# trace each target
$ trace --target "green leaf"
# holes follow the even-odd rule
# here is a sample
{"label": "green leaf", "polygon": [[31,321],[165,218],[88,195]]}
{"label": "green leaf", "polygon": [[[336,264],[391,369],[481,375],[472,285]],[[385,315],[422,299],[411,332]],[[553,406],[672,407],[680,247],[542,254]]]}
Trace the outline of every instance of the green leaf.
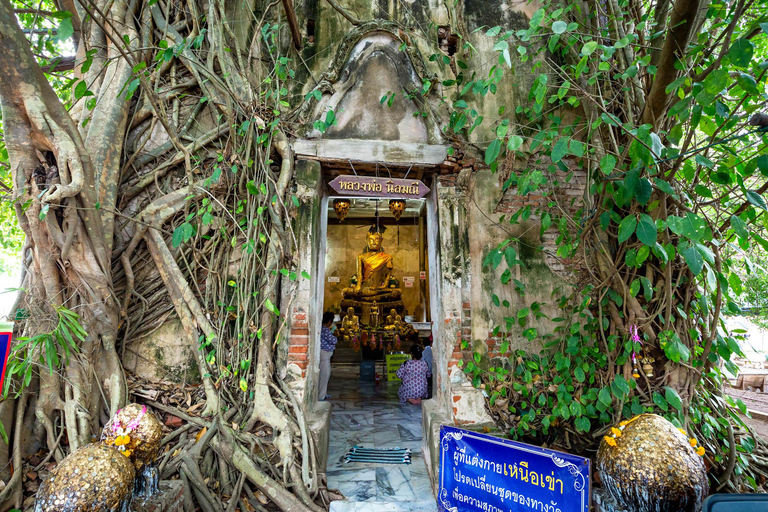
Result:
{"label": "green leaf", "polygon": [[579,141],[575,139],[571,139],[569,143],[570,153],[577,157],[583,157],[584,153],[584,145]]}
{"label": "green leaf", "polygon": [[628,240],[634,233],[637,226],[637,219],[634,215],[630,215],[622,220],[619,225],[618,242],[622,243]]}
{"label": "green leaf", "polygon": [[522,137],[515,135],[513,135],[509,137],[509,138],[507,147],[508,151],[515,151],[520,148],[523,142],[523,141]]}
{"label": "green leaf", "polygon": [[491,143],[486,150],[485,155],[485,161],[486,165],[490,165],[495,162],[500,153],[501,147],[501,139],[494,139]]}
{"label": "green leaf", "polygon": [[584,45],[581,52],[582,55],[587,56],[593,53],[596,49],[598,45],[599,44],[595,41],[590,41],[585,44]]}
{"label": "green leaf", "polygon": [[71,38],[74,34],[74,30],[71,18],[71,13],[66,13],[70,15],[62,19],[59,25],[56,38],[56,41],[61,42],[65,42]]}
{"label": "green leaf", "polygon": [[680,197],[676,193],[672,187],[668,182],[658,178],[654,178],[654,183],[658,189],[677,199]]}
{"label": "green leaf", "polygon": [[608,154],[603,157],[600,161],[600,169],[604,174],[609,175],[614,169],[617,162],[616,158],[612,155]]}
{"label": "green leaf", "polygon": [[741,38],[733,42],[729,51],[728,56],[732,64],[738,67],[744,68],[748,66],[754,54],[754,44],[747,39]]}
{"label": "green leaf", "polygon": [[749,235],[748,229],[746,224],[739,216],[733,215],[731,218],[731,225],[739,238],[747,239]]}
{"label": "green leaf", "polygon": [[568,139],[565,137],[561,137],[563,138],[558,139],[554,145],[551,152],[551,158],[553,163],[556,163],[562,159],[566,154],[568,150]]}
{"label": "green leaf", "polygon": [[672,388],[668,386],[665,386],[665,398],[668,404],[674,407],[675,409],[680,410],[682,409],[682,400],[680,396],[677,391]]}
{"label": "green leaf", "polygon": [[768,206],[764,198],[757,191],[749,190],[746,192],[746,196],[749,202],[753,205],[764,210],[768,210]]}
{"label": "green leaf", "polygon": [[610,392],[607,387],[603,387],[598,394],[598,399],[604,406],[608,407],[612,404],[613,400]]}
{"label": "green leaf", "polygon": [[645,214],[641,214],[637,228],[637,237],[642,243],[648,246],[652,246],[656,244],[657,238],[657,229],[655,223],[649,215]]}
{"label": "green leaf", "polygon": [[737,78],[737,82],[740,87],[746,92],[750,94],[758,94],[761,92],[757,87],[757,83],[755,79],[750,75],[745,73],[740,73]]}
{"label": "green leaf", "polygon": [[697,276],[701,273],[703,266],[704,261],[701,255],[695,246],[690,245],[686,248],[681,250],[681,252],[685,260],[693,274]]}
{"label": "green leaf", "polygon": [[682,343],[677,335],[673,333],[673,336],[664,344],[663,349],[667,358],[678,364],[681,361],[689,361],[691,353],[687,346]]}
{"label": "green leaf", "polygon": [[581,367],[576,367],[574,370],[574,378],[579,382],[583,382],[587,379],[585,373]]}
{"label": "green leaf", "polygon": [[614,383],[617,389],[622,393],[622,398],[630,393],[630,388],[628,383],[625,378],[621,374],[617,374],[614,379]]}
{"label": "green leaf", "polygon": [[589,432],[591,427],[591,423],[589,419],[585,416],[580,416],[574,420],[574,425],[578,431]]}
{"label": "green leaf", "polygon": [[653,396],[653,400],[656,405],[664,411],[666,412],[670,409],[668,409],[668,404],[666,400],[660,393],[654,391]]}
{"label": "green leaf", "polygon": [[280,316],[280,313],[276,306],[275,306],[269,298],[265,298],[265,307],[271,312],[277,316]]}
{"label": "green leaf", "polygon": [[76,85],[74,91],[74,95],[76,100],[81,98],[85,95],[88,90],[87,84],[84,80],[80,80]]}
{"label": "green leaf", "polygon": [[567,29],[567,23],[563,21],[559,20],[552,24],[552,29],[553,33],[557,34],[561,34],[565,32]]}
{"label": "green leaf", "polygon": [[502,40],[497,42],[496,42],[492,49],[492,50],[497,51],[502,51],[509,48],[509,44],[506,40]]}

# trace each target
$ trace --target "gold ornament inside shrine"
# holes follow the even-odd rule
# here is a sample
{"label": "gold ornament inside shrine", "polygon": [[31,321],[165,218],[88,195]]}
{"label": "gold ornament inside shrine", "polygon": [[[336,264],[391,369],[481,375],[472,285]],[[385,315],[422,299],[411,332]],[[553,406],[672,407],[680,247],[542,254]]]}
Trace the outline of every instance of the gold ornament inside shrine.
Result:
{"label": "gold ornament inside shrine", "polygon": [[350,207],[350,200],[346,198],[342,198],[334,200],[333,207],[337,217],[340,222],[344,220],[348,214]]}
{"label": "gold ornament inside shrine", "polygon": [[401,199],[393,199],[389,201],[389,209],[395,219],[395,220],[399,222],[401,218],[406,206],[406,202]]}

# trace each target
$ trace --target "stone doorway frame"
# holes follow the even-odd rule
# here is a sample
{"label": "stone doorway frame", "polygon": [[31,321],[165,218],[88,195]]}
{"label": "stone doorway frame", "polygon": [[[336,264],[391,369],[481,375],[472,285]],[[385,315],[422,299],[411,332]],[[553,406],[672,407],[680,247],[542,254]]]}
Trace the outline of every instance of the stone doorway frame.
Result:
{"label": "stone doorway frame", "polygon": [[[319,342],[323,305],[320,299],[324,296],[328,219],[327,213],[331,194],[327,191],[325,170],[329,167],[352,166],[358,171],[369,171],[377,165],[398,169],[410,169],[430,187],[430,193],[425,197],[426,207],[426,230],[429,306],[434,347],[443,342],[453,345],[455,340],[441,340],[439,320],[447,315],[441,299],[438,204],[437,194],[439,169],[446,159],[449,146],[387,141],[334,139],[326,140],[299,140],[293,142],[294,157],[297,162],[308,161],[315,166],[312,176],[312,199],[315,204],[312,209],[312,219],[306,219],[316,225],[307,227],[312,239],[320,242],[312,248],[310,266],[311,282],[304,295],[312,298],[304,309],[294,307],[291,324],[291,337],[297,326],[306,339],[306,349],[303,355],[293,356],[298,360],[303,357],[303,403],[309,411],[322,409],[316,399],[318,373],[316,368],[320,349]],[[448,367],[441,369],[446,380]],[[438,392],[438,386],[434,385],[433,398]]]}
{"label": "stone doorway frame", "polygon": [[[426,293],[428,297],[428,302],[430,321],[430,331],[434,343],[438,340],[436,321],[439,315],[440,301],[437,267],[439,269],[439,263],[437,246],[439,238],[438,229],[436,196],[437,192],[434,183],[429,183],[430,191],[424,199],[426,208],[425,217],[425,242],[427,246],[427,256],[426,260],[428,272]],[[317,275],[313,296],[319,298],[310,307],[309,316],[315,321],[310,323],[314,327],[310,332],[311,337],[316,340],[320,339],[321,319],[323,312],[323,302],[326,280],[325,270],[326,264],[325,256],[328,248],[328,210],[331,199],[339,196],[323,190],[320,209],[322,213],[318,220],[320,224],[320,246],[318,254],[323,257],[315,259],[314,275]],[[313,372],[314,384],[316,384],[318,375]],[[318,359],[310,357],[310,362]]]}

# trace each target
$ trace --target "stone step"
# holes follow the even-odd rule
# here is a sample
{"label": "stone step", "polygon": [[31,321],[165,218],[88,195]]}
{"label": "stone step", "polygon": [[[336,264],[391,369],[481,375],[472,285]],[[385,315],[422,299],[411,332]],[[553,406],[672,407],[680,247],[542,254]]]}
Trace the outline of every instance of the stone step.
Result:
{"label": "stone step", "polygon": [[433,499],[429,500],[408,502],[371,502],[367,501],[363,502],[358,502],[346,500],[333,501],[330,505],[329,512],[438,512],[437,502]]}
{"label": "stone step", "polygon": [[355,352],[352,347],[339,344],[334,352],[332,359],[332,364],[338,364],[359,363],[361,359],[359,352]]}

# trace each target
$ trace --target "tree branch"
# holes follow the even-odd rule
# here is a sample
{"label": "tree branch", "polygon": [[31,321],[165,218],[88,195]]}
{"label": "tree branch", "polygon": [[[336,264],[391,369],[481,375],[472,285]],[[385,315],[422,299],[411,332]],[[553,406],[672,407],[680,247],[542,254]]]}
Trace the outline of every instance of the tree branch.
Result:
{"label": "tree branch", "polygon": [[654,131],[658,126],[659,121],[668,107],[669,96],[666,92],[666,87],[678,77],[678,71],[675,67],[676,62],[684,58],[700,2],[700,0],[681,0],[675,2],[670,19],[670,27],[662,51],[656,76],[654,80],[641,118],[643,124],[651,124]]}
{"label": "tree branch", "polygon": [[346,19],[353,25],[357,26],[363,23],[362,21],[355,18],[348,12],[348,10],[344,8],[340,5],[334,0],[326,0],[330,5]]}

